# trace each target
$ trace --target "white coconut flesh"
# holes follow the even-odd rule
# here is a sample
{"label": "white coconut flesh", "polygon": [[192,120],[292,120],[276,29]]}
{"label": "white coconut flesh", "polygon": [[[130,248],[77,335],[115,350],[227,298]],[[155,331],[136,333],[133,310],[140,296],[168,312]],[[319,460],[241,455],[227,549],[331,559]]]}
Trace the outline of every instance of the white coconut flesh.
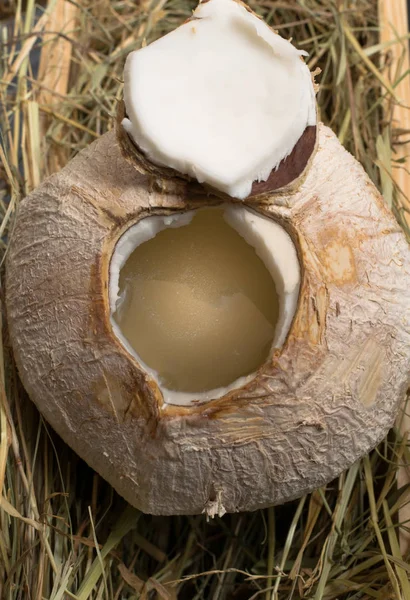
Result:
{"label": "white coconut flesh", "polygon": [[166,404],[189,405],[205,402],[219,397],[251,380],[273,350],[282,346],[289,331],[297,305],[301,275],[296,249],[289,234],[277,223],[242,206],[224,205],[218,208],[208,208],[167,216],[147,217],[129,228],[118,241],[111,260],[109,290],[112,329],[127,350],[160,388]]}
{"label": "white coconut flesh", "polygon": [[316,124],[315,94],[309,69],[301,57],[305,52],[298,50],[235,0],[211,0],[198,5],[191,20],[160,39],[128,56],[124,72],[124,98],[127,116],[122,123],[129,135],[153,163],[172,168],[239,199],[245,199],[250,193],[253,182],[266,181],[272,171],[289,155],[307,127]]}

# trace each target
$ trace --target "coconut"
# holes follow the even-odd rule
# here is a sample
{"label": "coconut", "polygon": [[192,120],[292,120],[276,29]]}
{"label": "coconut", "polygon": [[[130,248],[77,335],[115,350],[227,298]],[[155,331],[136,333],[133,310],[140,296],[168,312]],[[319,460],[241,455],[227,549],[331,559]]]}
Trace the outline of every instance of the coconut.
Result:
{"label": "coconut", "polygon": [[[300,121],[288,149],[278,139],[261,139],[263,148],[245,170],[218,171],[218,163],[200,148],[192,149],[192,171],[182,154],[189,131],[170,139],[169,154],[155,137],[149,115],[140,122],[138,101],[131,111],[126,93],[127,124],[101,137],[28,196],[20,205],[9,249],[6,268],[6,306],[10,337],[22,382],[44,416],[69,445],[137,508],[153,514],[217,514],[254,509],[288,501],[326,483],[377,444],[390,428],[410,381],[410,250],[398,224],[362,168],[327,127]],[[280,49],[261,21],[231,0],[210,0],[184,27],[203,27],[218,47],[220,31],[233,43],[263,42],[275,58]],[[131,75],[134,98],[142,98],[140,86],[155,82],[156,61],[149,62],[153,71],[139,80],[145,57]],[[166,35],[166,45],[176,38],[175,72],[179,74],[188,32]],[[312,127],[315,141],[310,154],[296,150]],[[289,117],[282,127],[290,134],[297,125]],[[291,156],[305,157],[296,170]],[[258,183],[260,164],[267,181]],[[271,184],[279,173],[284,185]],[[202,145],[206,137],[204,128],[197,142]]]}
{"label": "coconut", "polygon": [[302,57],[308,53],[300,51],[270,28],[245,5],[235,0],[207,0],[198,5],[191,19],[174,31],[146,47],[130,54],[126,61],[124,72],[124,103],[119,110],[119,138],[125,155],[140,169],[156,173],[162,179],[186,176],[205,185],[220,195],[242,199],[289,186],[303,175],[314,151],[316,138],[316,105],[314,80]]}

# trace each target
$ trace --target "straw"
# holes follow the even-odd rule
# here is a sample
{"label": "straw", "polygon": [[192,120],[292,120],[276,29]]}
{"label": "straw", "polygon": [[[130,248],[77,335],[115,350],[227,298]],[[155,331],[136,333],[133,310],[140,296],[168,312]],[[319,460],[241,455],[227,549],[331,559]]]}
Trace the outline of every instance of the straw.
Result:
{"label": "straw", "polygon": [[[402,546],[403,533],[409,530],[409,515],[404,510],[410,485],[400,478],[398,491],[396,473],[408,468],[410,453],[400,432],[394,429],[378,448],[325,488],[285,506],[239,515],[229,515],[207,522],[204,516],[152,517],[132,509],[58,438],[40,417],[21,386],[11,354],[6,328],[0,349],[0,598],[8,600],[251,600],[298,600],[304,598],[319,600],[410,600],[408,550]],[[46,4],[17,0],[11,4],[0,2],[0,252],[3,265],[18,203],[35,185],[110,128],[122,90],[122,72],[126,54],[175,28],[191,14],[195,2],[188,0],[70,0],[51,0]],[[322,119],[332,127],[348,150],[355,153],[408,234],[408,182],[404,141],[410,129],[408,121],[400,121],[405,108],[396,105],[409,87],[407,67],[402,57],[407,44],[408,32],[396,26],[394,36],[380,33],[377,0],[252,0],[251,7],[309,54],[308,65],[322,70],[318,98]],[[397,8],[402,0],[386,0],[383,9]]]}

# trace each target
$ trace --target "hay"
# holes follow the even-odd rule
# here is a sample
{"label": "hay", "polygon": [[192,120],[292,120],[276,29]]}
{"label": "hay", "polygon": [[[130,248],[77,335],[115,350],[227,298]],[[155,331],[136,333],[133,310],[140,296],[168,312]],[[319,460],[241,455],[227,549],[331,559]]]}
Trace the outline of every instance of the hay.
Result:
{"label": "hay", "polygon": [[[410,599],[408,556],[402,556],[399,545],[399,510],[410,501],[408,486],[397,490],[396,475],[399,468],[410,464],[409,450],[395,429],[377,449],[327,487],[288,505],[248,514],[229,515],[207,523],[204,517],[148,517],[129,507],[56,436],[38,414],[19,383],[5,329],[1,348],[0,391],[0,598],[61,600],[180,599],[243,600],[253,598],[280,600]],[[146,0],[136,4],[127,0],[72,1],[51,0],[46,8],[28,2],[0,2],[0,111],[1,133],[0,158],[0,252],[4,259],[16,209],[21,198],[112,125],[117,102],[121,95],[122,68],[126,54],[172,29],[190,15],[194,3],[184,0]],[[410,236],[407,201],[395,187],[391,169],[405,167],[402,159],[397,163],[391,145],[400,132],[391,128],[390,113],[397,82],[409,73],[380,71],[381,51],[386,51],[389,66],[388,44],[379,44],[377,0],[262,0],[251,2],[251,7],[310,53],[309,66],[321,68],[319,100],[322,119],[332,127],[346,147],[357,156]],[[410,528],[403,522],[401,532]]]}

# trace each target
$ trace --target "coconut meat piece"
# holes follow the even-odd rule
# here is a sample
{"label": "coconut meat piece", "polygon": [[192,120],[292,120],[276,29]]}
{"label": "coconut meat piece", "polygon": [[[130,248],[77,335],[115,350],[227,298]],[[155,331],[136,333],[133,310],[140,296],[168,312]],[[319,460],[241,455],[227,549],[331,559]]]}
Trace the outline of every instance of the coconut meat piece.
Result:
{"label": "coconut meat piece", "polygon": [[[223,216],[226,222],[243,237],[246,242],[255,249],[256,253],[266,266],[274,282],[279,299],[279,313],[273,338],[272,349],[279,348],[284,344],[294,316],[298,300],[301,276],[297,252],[292,239],[282,226],[270,219],[260,215],[248,208],[225,204]],[[157,372],[144,363],[126,338],[114,316],[116,310],[123,299],[119,294],[119,285],[120,271],[136,247],[153,238],[166,227],[178,228],[189,224],[197,211],[189,211],[169,216],[154,216],[145,218],[129,228],[117,242],[110,264],[109,296],[111,321],[113,332],[127,350],[147,373],[156,381],[162,392],[165,404],[171,404],[187,406],[208,401],[223,396],[231,390],[243,386],[254,377],[255,373],[238,378],[227,386],[194,393],[168,389],[162,385]]]}
{"label": "coconut meat piece", "polygon": [[234,197],[243,199],[250,195],[253,181],[265,181],[271,172],[290,154],[306,127],[316,124],[315,94],[310,71],[301,57],[306,54],[281,37],[256,16],[235,0],[210,0],[199,5],[190,20],[162,38],[128,56],[124,72],[124,98],[127,117],[121,122],[131,138],[153,163],[175,169]]}

